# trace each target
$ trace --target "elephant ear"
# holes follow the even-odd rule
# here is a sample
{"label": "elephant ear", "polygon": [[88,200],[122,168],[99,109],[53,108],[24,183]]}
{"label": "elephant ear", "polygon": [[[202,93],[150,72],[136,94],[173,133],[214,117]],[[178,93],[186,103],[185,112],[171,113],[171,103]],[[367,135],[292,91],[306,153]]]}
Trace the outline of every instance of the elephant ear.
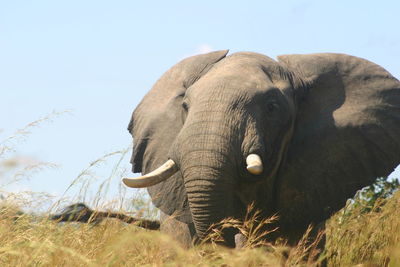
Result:
{"label": "elephant ear", "polygon": [[353,197],[356,191],[374,182],[376,178],[388,176],[400,162],[400,82],[380,66],[363,59],[347,55],[325,53],[321,54],[279,56],[278,60],[305,82],[308,92],[298,107],[296,126],[286,159],[278,178],[278,187],[276,199],[278,208],[281,212],[283,221],[292,224],[301,222],[306,224],[323,220],[345,205],[347,199]]}
{"label": "elephant ear", "polygon": [[[170,69],[160,78],[134,111],[128,129],[132,134],[134,141],[133,153],[131,161],[134,172],[149,173],[167,161],[170,148],[183,125],[182,114],[182,101],[186,90],[212,68],[213,65],[225,57],[228,51],[223,50],[195,56],[185,59],[178,63]],[[159,208],[166,214],[176,216],[176,218],[187,223],[191,221],[191,217],[183,184],[180,172],[177,172],[173,177],[159,184],[149,187],[148,190],[155,206]]]}

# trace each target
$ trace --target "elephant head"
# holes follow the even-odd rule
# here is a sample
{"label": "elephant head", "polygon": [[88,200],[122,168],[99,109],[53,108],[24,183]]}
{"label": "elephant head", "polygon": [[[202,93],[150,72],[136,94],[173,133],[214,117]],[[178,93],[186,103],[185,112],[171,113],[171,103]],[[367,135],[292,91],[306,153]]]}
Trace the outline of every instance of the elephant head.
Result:
{"label": "elephant head", "polygon": [[[280,214],[282,226],[299,226],[323,220],[344,205],[345,201],[359,189],[373,182],[376,177],[388,175],[400,162],[400,83],[386,71],[375,64],[359,58],[341,54],[320,54],[280,56],[277,61],[260,54],[247,52],[235,53],[227,57],[227,51],[219,51],[187,58],[173,67],[162,76],[134,111],[128,129],[133,134],[134,144],[132,159],[133,171],[145,173],[143,177],[123,179],[125,184],[132,187],[147,187],[154,204],[166,214],[175,216],[180,221],[194,224],[197,235],[202,239],[211,225],[227,217],[242,217],[248,204],[253,203],[267,215]],[[232,243],[232,233],[228,233],[227,241]]]}

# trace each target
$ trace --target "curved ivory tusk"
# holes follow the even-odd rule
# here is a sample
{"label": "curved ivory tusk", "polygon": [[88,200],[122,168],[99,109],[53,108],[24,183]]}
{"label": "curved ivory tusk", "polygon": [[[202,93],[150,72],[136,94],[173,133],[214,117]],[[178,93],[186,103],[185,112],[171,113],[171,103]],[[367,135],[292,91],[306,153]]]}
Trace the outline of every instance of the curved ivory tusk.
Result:
{"label": "curved ivory tusk", "polygon": [[263,171],[263,166],[262,161],[259,155],[255,154],[249,154],[246,159],[247,169],[251,174],[258,175],[262,173]]}
{"label": "curved ivory tusk", "polygon": [[139,188],[148,187],[159,183],[169,178],[178,171],[178,167],[177,166],[173,160],[170,159],[167,161],[161,166],[155,170],[145,175],[140,177],[130,178],[123,178],[122,180],[125,185],[129,187],[135,188]]}

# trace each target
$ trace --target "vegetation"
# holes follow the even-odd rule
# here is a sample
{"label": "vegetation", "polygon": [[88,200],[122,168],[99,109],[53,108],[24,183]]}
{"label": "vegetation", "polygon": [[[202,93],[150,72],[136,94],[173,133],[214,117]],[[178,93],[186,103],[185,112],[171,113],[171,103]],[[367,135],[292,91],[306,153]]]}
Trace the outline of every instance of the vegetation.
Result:
{"label": "vegetation", "polygon": [[383,178],[379,178],[375,184],[359,192],[356,196],[354,200],[348,202],[345,208],[338,212],[335,216],[330,219],[326,232],[327,238],[327,257],[331,266],[350,266],[355,264],[366,263],[374,264],[377,266],[400,266],[400,199],[399,182],[397,179],[390,182]]}
{"label": "vegetation", "polygon": [[[358,264],[365,266],[400,266],[400,192],[395,192],[399,187],[398,180],[389,181],[380,177],[375,185],[360,191],[353,200],[348,201],[347,205],[327,222],[327,243],[325,251],[318,251],[317,242],[308,242],[308,232],[296,247],[289,247],[281,240],[273,244],[265,242],[263,238],[270,233],[262,230],[261,225],[269,224],[278,218],[260,219],[257,212],[250,207],[245,222],[227,219],[217,225],[217,229],[209,237],[207,242],[188,250],[183,249],[173,240],[157,231],[150,231],[112,219],[107,219],[96,225],[73,223],[59,223],[48,220],[48,213],[57,207],[53,206],[48,212],[40,215],[21,212],[27,202],[16,201],[15,197],[3,197],[0,213],[0,266],[7,266],[317,266],[325,260],[329,266],[352,266]],[[127,201],[122,191],[113,205],[100,202],[102,194],[106,194],[109,181],[119,176],[118,168],[114,166],[110,176],[100,183],[97,191],[89,197],[88,183],[93,180],[88,171],[100,161],[95,161],[74,180],[71,186],[77,185],[81,186],[77,200],[82,200],[93,205],[97,208],[111,208],[126,212],[122,203],[133,203],[130,213],[136,216],[154,217],[154,212],[147,199],[140,195]],[[216,245],[220,238],[219,229],[232,226],[237,228],[248,238],[243,249],[229,249]],[[0,143],[0,179],[6,176],[5,168],[13,167],[6,153],[12,149],[9,141]],[[40,194],[31,194],[29,201],[38,201],[47,197]],[[116,155],[126,155],[125,150]],[[122,161],[118,158],[117,165]]]}

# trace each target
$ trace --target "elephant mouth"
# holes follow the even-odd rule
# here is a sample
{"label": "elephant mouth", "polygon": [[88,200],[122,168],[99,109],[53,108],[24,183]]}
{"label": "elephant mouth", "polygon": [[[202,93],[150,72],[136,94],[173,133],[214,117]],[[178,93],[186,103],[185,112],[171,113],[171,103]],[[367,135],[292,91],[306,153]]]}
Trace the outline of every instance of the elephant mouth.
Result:
{"label": "elephant mouth", "polygon": [[281,145],[275,147],[272,152],[267,158],[269,159],[269,163],[267,168],[265,170],[265,180],[269,183],[274,181],[274,177],[277,176],[279,168],[280,168],[285,160],[285,155],[287,154],[288,146],[293,134],[294,128],[294,123],[292,123],[288,131],[285,132],[281,134],[281,140],[277,140],[279,141],[275,142]]}
{"label": "elephant mouth", "polygon": [[[125,185],[132,188],[142,188],[152,186],[162,182],[172,177],[179,169],[176,163],[171,159],[165,162],[165,163],[155,170],[145,175],[138,177],[133,177],[123,178],[122,180]],[[246,168],[249,173],[255,175],[259,175],[263,173],[264,169],[263,163],[261,157],[257,154],[249,154],[246,158]]]}

